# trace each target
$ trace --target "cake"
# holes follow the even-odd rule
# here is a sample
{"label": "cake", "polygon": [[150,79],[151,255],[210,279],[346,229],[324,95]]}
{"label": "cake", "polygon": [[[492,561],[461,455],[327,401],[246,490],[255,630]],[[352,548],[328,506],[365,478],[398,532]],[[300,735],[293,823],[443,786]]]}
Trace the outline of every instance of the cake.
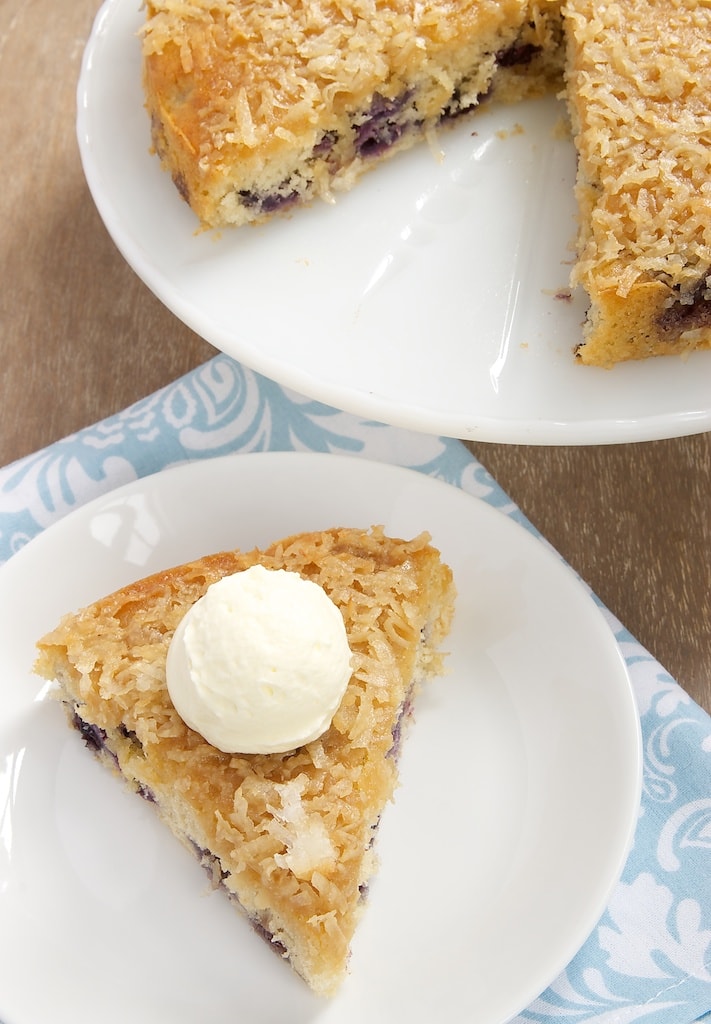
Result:
{"label": "cake", "polygon": [[[263,550],[222,552],[146,577],[64,618],[57,628],[40,640],[36,672],[53,681],[71,723],[107,766],[120,774],[131,789],[151,803],[176,836],[199,858],[214,880],[243,909],[255,926],[318,994],[332,995],[346,972],[351,941],[375,866],[374,841],[380,817],[396,786],[398,753],[416,687],[443,669],[439,645],[451,626],[454,595],[452,575],[426,534],[409,541],[389,537],[376,527],[368,531],[348,528],[292,536]],[[214,581],[256,564],[295,572],[321,585],[342,613],[352,654],[352,676],[330,728],[318,739],[285,754],[224,754],[184,724],[167,695],[165,664],[170,639],[183,616]]]}
{"label": "cake", "polygon": [[545,80],[560,69],[562,35],[555,17],[561,0],[433,0],[285,0],[277,4],[224,0],[199,0],[188,5],[169,0],[148,0],[143,39],[145,93],[154,145],[179,190],[204,226],[221,227],[262,220],[299,202],[349,188],[364,171],[470,109],[493,90],[496,68],[503,68],[501,88],[511,90],[515,70],[526,64],[530,74],[522,81]]}
{"label": "cake", "polygon": [[567,94],[578,157],[577,197],[580,214],[578,257],[571,281],[584,287],[591,300],[583,340],[576,353],[583,363],[605,366],[654,355],[677,354],[711,347],[711,112],[711,5],[700,0],[623,0],[615,3],[567,0],[565,10],[568,47]]}
{"label": "cake", "polygon": [[203,227],[235,226],[263,220],[317,196],[327,199],[352,185],[364,171],[486,102],[517,99],[556,87],[566,99],[579,159],[576,191],[580,214],[577,261],[570,283],[586,290],[590,308],[576,355],[581,363],[608,367],[626,360],[711,347],[711,295],[707,283],[711,261],[711,103],[711,9],[705,0],[441,0],[284,0],[276,6],[237,0],[196,0],[188,6],[171,0],[149,0],[143,33],[143,79],[155,150]]}

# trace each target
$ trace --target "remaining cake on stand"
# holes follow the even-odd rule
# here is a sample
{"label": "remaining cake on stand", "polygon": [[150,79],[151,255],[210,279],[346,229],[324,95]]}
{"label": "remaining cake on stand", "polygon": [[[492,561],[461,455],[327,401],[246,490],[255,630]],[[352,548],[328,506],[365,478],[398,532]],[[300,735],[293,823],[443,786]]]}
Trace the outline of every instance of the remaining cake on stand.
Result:
{"label": "remaining cake on stand", "polygon": [[170,0],[149,0],[143,34],[144,84],[155,149],[204,228],[259,222],[316,196],[329,199],[383,159],[428,136],[483,103],[522,98],[555,87],[567,98],[579,160],[577,194],[580,216],[577,263],[571,279],[589,295],[589,310],[579,343],[570,342],[580,363],[609,367],[623,361],[711,347],[711,116],[711,8],[705,0],[474,0],[422,3],[411,0],[288,0],[276,6],[231,0],[177,4]]}

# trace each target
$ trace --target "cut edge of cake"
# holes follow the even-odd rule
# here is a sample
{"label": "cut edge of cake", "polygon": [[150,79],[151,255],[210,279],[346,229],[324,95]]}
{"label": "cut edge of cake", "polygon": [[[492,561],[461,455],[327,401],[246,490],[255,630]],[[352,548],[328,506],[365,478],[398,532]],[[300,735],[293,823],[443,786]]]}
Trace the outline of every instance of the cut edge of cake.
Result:
{"label": "cut edge of cake", "polygon": [[[346,973],[353,933],[365,902],[368,882],[376,868],[374,842],[380,817],[396,788],[399,745],[417,687],[444,669],[439,646],[451,627],[455,593],[451,571],[424,534],[410,541],[387,537],[379,526],[367,532],[348,528],[296,535],[259,552],[221,552],[140,580],[69,616],[38,642],[37,674],[57,682],[56,696],[64,704],[69,721],[105,765],[121,775],[130,788],[152,804],[177,838],[201,860],[213,879],[245,913],[255,927],[319,995],[333,995]],[[331,726],[321,738],[285,755],[229,755],[217,750],[182,723],[170,700],[165,682],[165,658],[172,633],[185,612],[213,581],[258,562],[270,568],[287,568],[321,584],[342,611],[354,659],[353,676]]]}

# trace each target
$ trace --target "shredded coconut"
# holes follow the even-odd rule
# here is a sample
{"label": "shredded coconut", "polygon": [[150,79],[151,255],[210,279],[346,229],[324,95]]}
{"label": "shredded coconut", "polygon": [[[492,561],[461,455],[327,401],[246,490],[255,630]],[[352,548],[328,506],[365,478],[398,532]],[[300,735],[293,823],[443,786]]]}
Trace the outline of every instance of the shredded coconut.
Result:
{"label": "shredded coconut", "polygon": [[663,18],[650,0],[625,0],[625,4],[569,0],[563,9],[573,33],[570,81],[578,128],[576,144],[580,153],[582,188],[593,188],[595,208],[573,281],[586,283],[594,275],[600,287],[615,287],[620,295],[628,295],[637,281],[654,276],[683,291],[692,291],[711,265],[711,199],[707,186],[711,173],[711,6],[691,0],[664,0]]}

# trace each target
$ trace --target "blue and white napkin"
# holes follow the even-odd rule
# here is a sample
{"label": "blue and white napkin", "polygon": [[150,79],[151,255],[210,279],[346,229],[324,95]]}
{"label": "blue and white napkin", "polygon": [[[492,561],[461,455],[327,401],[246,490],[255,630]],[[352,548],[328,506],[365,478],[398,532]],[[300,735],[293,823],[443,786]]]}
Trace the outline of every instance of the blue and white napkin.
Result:
{"label": "blue and white napkin", "polygon": [[[688,1024],[711,1014],[711,719],[607,610],[602,608],[628,663],[640,712],[644,751],[643,801],[634,843],[622,876],[596,929],[565,971],[514,1023],[541,1024]],[[488,502],[535,533],[523,515],[459,440],[431,437],[361,419],[297,395],[248,370],[227,356],[219,355],[181,379],[123,411],[0,470],[0,562],[4,562],[33,537],[78,506],[122,484],[182,462],[236,452],[279,450],[337,452],[405,466],[445,480]]]}

